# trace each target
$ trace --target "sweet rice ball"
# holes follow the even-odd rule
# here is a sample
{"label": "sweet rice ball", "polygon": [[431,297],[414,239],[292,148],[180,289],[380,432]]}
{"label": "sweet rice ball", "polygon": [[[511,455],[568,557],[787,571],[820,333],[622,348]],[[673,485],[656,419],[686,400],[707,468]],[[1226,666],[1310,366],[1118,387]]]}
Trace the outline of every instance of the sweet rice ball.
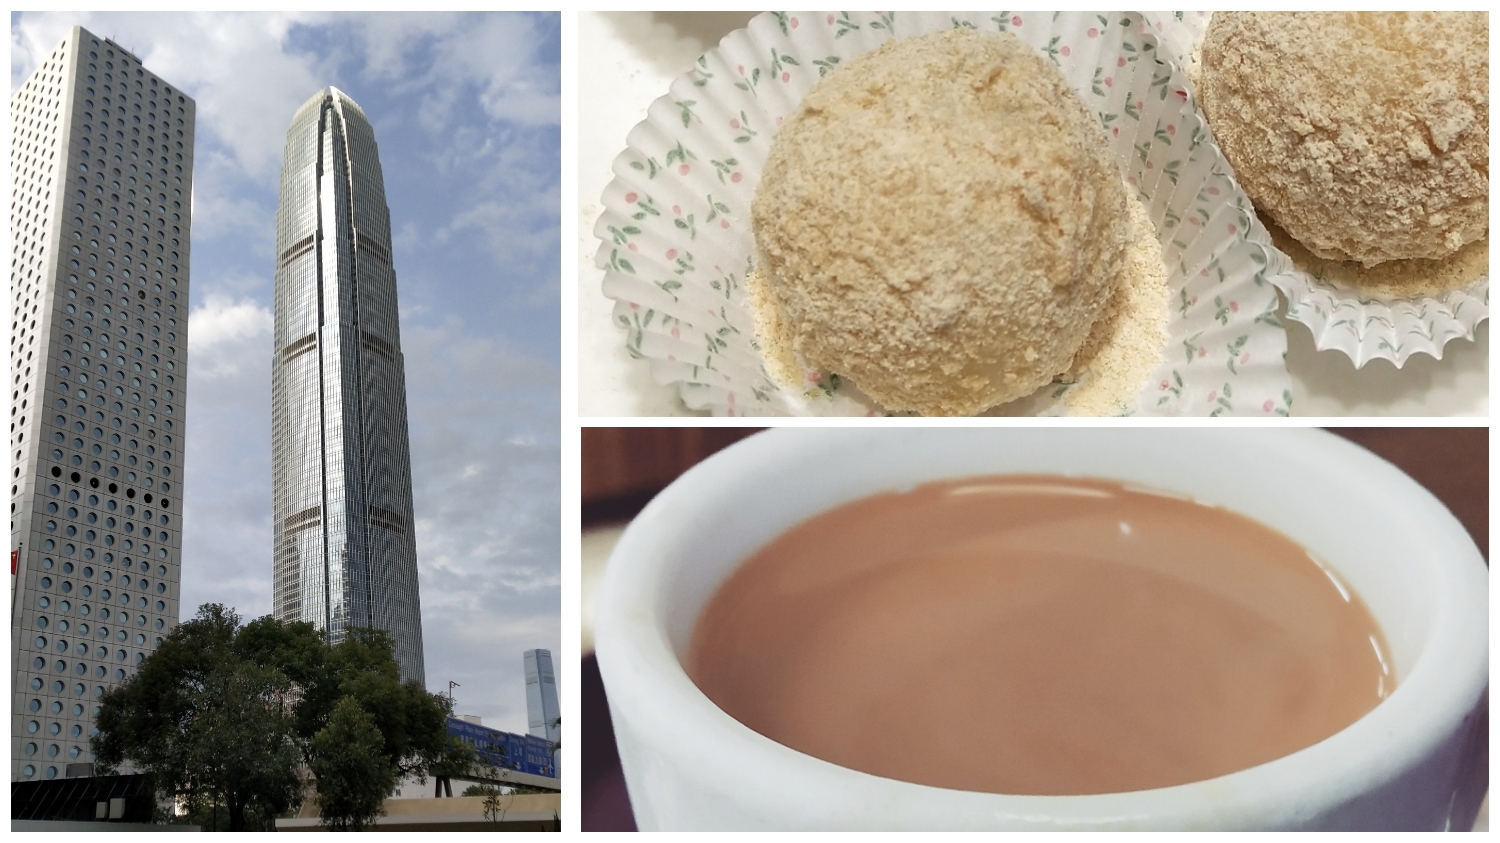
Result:
{"label": "sweet rice ball", "polygon": [[1120,281],[1129,234],[1125,188],[1096,118],[1087,111],[1056,68],[1012,35],[956,30],[888,43],[829,74],[804,100],[775,138],[752,208],[756,244],[772,299],[794,347],[812,365],[840,374],[889,410],[936,415],[968,415],[1029,394],[1066,370]]}
{"label": "sweet rice ball", "polygon": [[1391,12],[1214,13],[1204,40],[1198,92],[1212,129],[1242,186],[1262,211],[1318,257],[1372,265],[1396,259],[1445,259],[1465,245],[1488,235],[1488,42],[1486,13]]}

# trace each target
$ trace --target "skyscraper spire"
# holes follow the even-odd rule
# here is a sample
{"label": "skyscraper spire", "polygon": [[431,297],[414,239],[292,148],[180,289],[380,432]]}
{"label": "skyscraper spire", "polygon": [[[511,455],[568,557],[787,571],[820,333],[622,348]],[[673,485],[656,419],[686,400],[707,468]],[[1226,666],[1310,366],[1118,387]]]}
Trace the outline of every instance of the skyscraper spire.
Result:
{"label": "skyscraper spire", "polygon": [[404,376],[388,212],[374,132],[359,105],[331,85],[312,97],[297,110],[287,136],[278,213],[273,390],[274,613],[279,619],[313,621],[337,644],[348,627],[373,627],[391,633],[403,679],[425,680],[414,532]]}

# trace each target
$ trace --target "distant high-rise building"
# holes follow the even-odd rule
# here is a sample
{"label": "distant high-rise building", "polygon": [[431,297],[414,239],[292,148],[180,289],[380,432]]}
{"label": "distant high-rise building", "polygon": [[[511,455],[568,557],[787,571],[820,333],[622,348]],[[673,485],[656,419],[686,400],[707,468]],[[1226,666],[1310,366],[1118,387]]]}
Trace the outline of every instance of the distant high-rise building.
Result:
{"label": "distant high-rise building", "polygon": [[555,744],[560,741],[560,715],[554,670],[550,650],[536,649],[524,652],[524,660],[529,731],[531,735],[543,738]]}
{"label": "distant high-rise building", "polygon": [[76,26],[11,98],[12,246],[11,559],[12,577],[12,781],[91,775],[89,742],[98,698],[131,675],[178,621],[188,312],[189,249],[195,101],[144,68],[138,57]]}
{"label": "distant high-rise building", "polygon": [[331,87],[317,93],[297,110],[287,136],[278,210],[272,375],[273,429],[274,613],[281,620],[314,622],[336,644],[349,627],[374,627],[392,634],[402,678],[425,682],[413,515],[403,357],[400,348],[396,282],[391,253],[389,216],[375,137],[363,110],[343,92]]}

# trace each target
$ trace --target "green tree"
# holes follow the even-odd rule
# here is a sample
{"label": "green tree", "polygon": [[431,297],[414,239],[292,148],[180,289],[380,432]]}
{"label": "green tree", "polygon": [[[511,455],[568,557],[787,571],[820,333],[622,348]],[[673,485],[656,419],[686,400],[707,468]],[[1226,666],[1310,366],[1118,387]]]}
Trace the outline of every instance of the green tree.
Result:
{"label": "green tree", "polygon": [[[93,748],[102,773],[126,764],[153,774],[161,798],[185,801],[191,815],[210,817],[215,825],[222,805],[232,830],[271,827],[273,818],[299,806],[304,788],[299,770],[323,771],[316,786],[320,793],[353,794],[368,783],[356,769],[341,762],[348,752],[322,757],[338,745],[317,739],[334,727],[344,732],[367,725],[379,768],[393,771],[387,796],[400,776],[424,776],[437,769],[466,770],[473,751],[449,745],[445,722],[452,709],[447,697],[429,693],[416,682],[401,683],[389,634],[365,628],[348,628],[341,643],[330,648],[323,633],[310,623],[287,623],[266,616],[242,625],[232,609],[207,603],[193,619],[178,626],[130,680],[103,696]],[[363,719],[353,716],[350,706],[363,712]],[[350,774],[352,781],[334,780]]]}
{"label": "green tree", "polygon": [[232,651],[240,619],[223,605],[211,604],[201,607],[196,617],[173,630],[154,654],[143,663],[135,675],[103,697],[92,746],[100,772],[108,773],[127,763],[152,775],[161,797],[185,800],[190,809],[224,807],[230,829],[264,828],[271,818],[300,804],[301,785],[296,776],[297,751],[293,720],[288,709],[294,686],[282,672],[241,661]]}
{"label": "green tree", "polygon": [[451,783],[447,780],[469,774],[475,770],[478,760],[476,751],[470,744],[453,736],[448,735],[442,750],[436,757],[429,760],[425,774],[430,774],[438,779],[440,785],[447,785],[444,792],[451,796]]}
{"label": "green tree", "polygon": [[274,830],[274,818],[300,803],[303,784],[296,771],[302,758],[293,740],[293,723],[286,700],[291,686],[280,672],[241,662],[230,662],[210,674],[202,690],[203,705],[187,730],[187,771],[194,802],[210,797],[215,805],[225,805],[231,830],[250,828]]}
{"label": "green tree", "polygon": [[447,740],[446,721],[451,713],[451,705],[446,696],[429,693],[416,681],[401,682],[394,655],[394,644],[386,631],[365,628],[348,628],[344,640],[330,651],[327,664],[327,683],[317,696],[309,696],[304,720],[321,730],[337,702],[344,697],[353,697],[373,719],[383,738],[383,753],[401,776],[414,775],[424,777],[452,753]]}
{"label": "green tree", "polygon": [[383,814],[383,803],[393,790],[399,778],[397,771],[384,752],[383,737],[375,724],[375,720],[353,697],[344,697],[335,706],[326,726],[313,737],[311,744],[313,759],[311,767],[318,783],[318,800],[322,824],[335,831],[362,831]]}

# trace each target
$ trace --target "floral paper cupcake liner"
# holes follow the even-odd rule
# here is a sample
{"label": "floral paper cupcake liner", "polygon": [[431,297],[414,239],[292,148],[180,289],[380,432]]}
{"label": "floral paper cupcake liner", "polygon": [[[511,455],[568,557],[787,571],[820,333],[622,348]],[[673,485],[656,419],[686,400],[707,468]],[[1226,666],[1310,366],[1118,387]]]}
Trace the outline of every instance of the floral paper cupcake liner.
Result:
{"label": "floral paper cupcake liner", "polygon": [[[676,80],[627,138],[627,149],[616,159],[595,232],[602,242],[595,261],[605,272],[603,293],[617,302],[612,315],[631,355],[643,360],[659,383],[675,383],[688,407],[721,415],[867,415],[885,412],[835,376],[786,385],[771,377],[758,343],[744,282],[754,260],[749,205],[777,128],[821,77],[888,40],[958,27],[1013,33],[1055,63],[1100,122],[1127,181],[1147,210],[1161,243],[1171,297],[1168,342],[1151,377],[1142,384],[1128,412],[1143,415],[1288,415],[1294,398],[1284,364],[1286,346],[1264,248],[1253,241],[1254,214],[1212,140],[1180,69],[1162,55],[1148,22],[1138,13],[1010,12],[916,13],[778,12],[762,14],[700,58],[694,70]],[[1040,414],[1065,414],[1066,387],[1057,386],[1026,400],[1026,409]]]}
{"label": "floral paper cupcake liner", "polygon": [[[1387,298],[1336,285],[1296,266],[1292,258],[1274,244],[1271,236],[1257,216],[1254,221],[1250,239],[1266,252],[1269,268],[1266,278],[1286,296],[1286,317],[1307,326],[1319,351],[1336,350],[1349,357],[1357,369],[1374,359],[1387,359],[1399,368],[1414,354],[1426,354],[1441,360],[1445,343],[1456,338],[1472,341],[1478,326],[1488,318],[1488,274],[1461,289],[1433,295],[1416,295],[1406,298]],[[1206,33],[1211,12],[1178,12],[1174,13],[1144,13],[1170,59],[1180,66],[1187,66]]]}

